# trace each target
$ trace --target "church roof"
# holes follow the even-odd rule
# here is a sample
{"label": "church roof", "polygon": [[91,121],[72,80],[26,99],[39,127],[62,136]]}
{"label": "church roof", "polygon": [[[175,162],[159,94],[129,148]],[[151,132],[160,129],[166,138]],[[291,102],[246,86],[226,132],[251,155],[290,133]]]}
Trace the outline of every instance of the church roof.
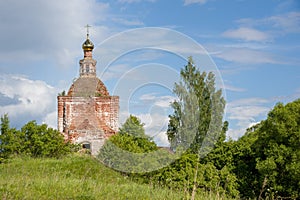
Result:
{"label": "church roof", "polygon": [[92,50],[94,49],[94,45],[91,40],[90,40],[88,36],[87,37],[87,38],[83,44],[82,45],[83,50],[93,51]]}
{"label": "church roof", "polygon": [[79,77],[71,86],[68,92],[68,96],[79,97],[92,97],[109,96],[109,93],[107,89],[103,83],[99,78],[95,77]]}

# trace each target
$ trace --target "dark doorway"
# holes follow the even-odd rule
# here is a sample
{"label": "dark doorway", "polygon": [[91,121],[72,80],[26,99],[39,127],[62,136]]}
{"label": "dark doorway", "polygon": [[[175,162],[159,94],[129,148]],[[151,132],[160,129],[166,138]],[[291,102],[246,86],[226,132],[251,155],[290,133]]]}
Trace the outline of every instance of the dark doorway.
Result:
{"label": "dark doorway", "polygon": [[90,143],[83,143],[82,146],[83,149],[87,149],[90,150],[91,148],[91,147]]}

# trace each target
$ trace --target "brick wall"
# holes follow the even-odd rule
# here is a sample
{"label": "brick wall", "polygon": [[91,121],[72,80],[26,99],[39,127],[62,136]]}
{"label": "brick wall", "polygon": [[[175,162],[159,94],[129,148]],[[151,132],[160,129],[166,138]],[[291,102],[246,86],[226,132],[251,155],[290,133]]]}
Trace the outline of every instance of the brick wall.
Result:
{"label": "brick wall", "polygon": [[58,96],[58,130],[63,133],[65,139],[75,143],[89,142],[92,147],[92,154],[96,154],[99,149],[103,144],[105,139],[117,132],[118,128],[119,100],[119,96],[84,97]]}

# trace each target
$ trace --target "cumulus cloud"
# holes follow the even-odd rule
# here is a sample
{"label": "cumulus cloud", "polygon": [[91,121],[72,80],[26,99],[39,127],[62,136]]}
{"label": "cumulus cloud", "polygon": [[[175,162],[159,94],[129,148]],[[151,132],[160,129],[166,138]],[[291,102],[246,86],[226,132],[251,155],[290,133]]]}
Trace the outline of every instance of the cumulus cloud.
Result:
{"label": "cumulus cloud", "polygon": [[56,89],[44,82],[39,80],[31,80],[25,77],[18,75],[0,75],[0,95],[7,99],[7,104],[0,104],[0,111],[1,115],[5,114],[7,113],[13,125],[20,127],[22,125],[31,120],[35,120],[38,122],[42,122],[45,117],[56,110],[56,101],[57,89]]}
{"label": "cumulus cloud", "polygon": [[[169,142],[167,138],[166,132],[167,130],[168,120],[169,120],[167,115],[165,115],[158,113],[139,113],[135,114],[132,114],[139,118],[144,125],[145,131],[145,132],[148,136],[152,137],[154,141],[158,146],[162,146],[165,147],[169,146]],[[120,114],[120,127],[126,120],[129,116],[131,114],[126,111],[121,111]]]}
{"label": "cumulus cloud", "polygon": [[163,115],[158,113],[148,113],[146,114],[138,114],[137,117],[141,119],[141,120],[145,125],[145,130],[146,134],[153,138],[153,139],[159,147],[160,146],[168,146],[169,144],[166,133],[167,129],[168,121],[169,119],[167,115]]}
{"label": "cumulus cloud", "polygon": [[42,122],[46,124],[50,127],[56,129],[57,129],[57,110],[54,111],[50,113],[49,113],[44,117]]}
{"label": "cumulus cloud", "polygon": [[165,131],[158,133],[154,138],[154,140],[157,145],[157,146],[162,147],[169,147],[170,145],[170,143],[168,139],[167,135]]}
{"label": "cumulus cloud", "polygon": [[228,132],[228,136],[232,138],[233,139],[237,139],[243,135],[245,133],[246,129],[260,121],[263,118],[267,116],[267,114],[270,110],[271,109],[269,105],[270,101],[266,99],[260,98],[247,98],[245,99],[241,99],[234,101],[228,103],[226,109],[227,118],[231,120],[232,121],[236,121],[236,127],[232,128],[233,127],[229,128]]}
{"label": "cumulus cloud", "polygon": [[237,29],[233,29],[225,31],[222,35],[222,36],[235,39],[239,39],[247,41],[257,41],[262,42],[266,41],[270,39],[270,37],[268,34],[258,30],[251,28],[243,27],[241,27]]}
{"label": "cumulus cloud", "polygon": [[[0,1],[0,21],[2,29],[0,41],[1,45],[0,50],[0,60],[10,59],[26,61],[48,59],[52,59],[58,62],[61,66],[71,64],[68,61],[75,58],[80,52],[78,45],[83,42],[85,35],[84,25],[89,23],[93,25],[105,19],[105,14],[108,8],[108,4],[98,2],[95,0],[81,0],[67,1],[63,3],[59,1],[48,1],[30,0],[24,1],[13,0],[9,1]],[[107,37],[107,29],[96,26],[97,32],[93,32],[93,38],[99,38],[103,37],[102,40]]]}

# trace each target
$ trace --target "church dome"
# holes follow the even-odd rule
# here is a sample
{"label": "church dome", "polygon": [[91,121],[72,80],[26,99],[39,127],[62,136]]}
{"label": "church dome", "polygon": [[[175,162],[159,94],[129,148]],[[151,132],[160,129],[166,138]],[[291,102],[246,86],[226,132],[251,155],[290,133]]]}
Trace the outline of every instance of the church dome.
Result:
{"label": "church dome", "polygon": [[94,49],[94,45],[91,40],[87,37],[86,41],[82,44],[82,46],[83,50],[92,51]]}
{"label": "church dome", "polygon": [[109,96],[109,93],[103,82],[98,78],[96,77],[80,77],[72,84],[68,92],[68,96],[79,97],[92,97]]}

